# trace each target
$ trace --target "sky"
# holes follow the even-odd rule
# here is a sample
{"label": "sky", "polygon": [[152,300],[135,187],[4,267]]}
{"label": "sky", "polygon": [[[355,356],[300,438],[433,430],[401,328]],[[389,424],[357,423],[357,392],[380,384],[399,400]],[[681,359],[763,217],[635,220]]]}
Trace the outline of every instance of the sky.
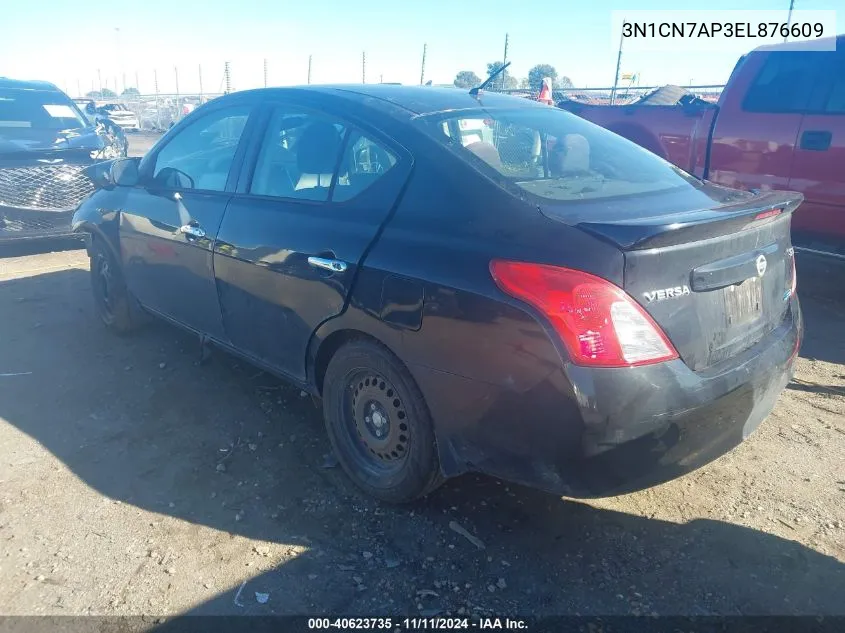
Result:
{"label": "sky", "polygon": [[[214,93],[223,89],[224,62],[230,63],[233,90],[264,86],[264,61],[269,85],[306,84],[309,54],[312,58],[311,83],[356,83],[362,80],[362,52],[366,52],[366,81],[417,84],[420,80],[423,45],[427,45],[424,80],[439,84],[450,84],[459,70],[471,70],[483,78],[487,62],[501,60],[507,33],[510,74],[523,78],[534,64],[549,63],[579,87],[599,87],[612,85],[618,52],[611,33],[612,10],[736,9],[738,0],[640,0],[633,2],[542,0],[503,1],[499,0],[333,0],[307,1],[269,0],[167,0],[0,0],[0,76],[51,81],[73,96],[100,87],[138,86],[142,93],[154,93],[156,76],[160,93],[175,93],[177,77],[180,93],[199,92]],[[716,52],[623,52],[621,73],[639,73],[641,85],[724,83],[746,42],[738,42],[739,49]],[[796,9],[841,9],[836,17],[838,33],[845,33],[845,7],[840,0],[796,0]],[[785,19],[789,0],[743,0],[741,9],[782,10]]]}

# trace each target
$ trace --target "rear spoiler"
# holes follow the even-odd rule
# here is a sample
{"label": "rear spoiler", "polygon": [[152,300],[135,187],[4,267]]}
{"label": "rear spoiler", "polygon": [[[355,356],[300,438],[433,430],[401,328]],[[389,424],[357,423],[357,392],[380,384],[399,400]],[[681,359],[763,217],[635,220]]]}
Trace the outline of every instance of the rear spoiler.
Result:
{"label": "rear spoiler", "polygon": [[801,193],[772,191],[757,195],[741,203],[725,205],[708,209],[612,222],[579,222],[577,227],[625,250],[637,250],[662,247],[712,238],[753,228],[789,215],[800,205],[804,198]]}

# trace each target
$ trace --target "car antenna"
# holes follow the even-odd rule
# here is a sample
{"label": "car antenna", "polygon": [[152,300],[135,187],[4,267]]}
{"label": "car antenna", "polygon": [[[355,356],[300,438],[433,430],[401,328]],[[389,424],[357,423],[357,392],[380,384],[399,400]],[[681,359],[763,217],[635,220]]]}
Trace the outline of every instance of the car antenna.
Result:
{"label": "car antenna", "polygon": [[476,96],[485,88],[501,73],[508,67],[510,66],[511,62],[507,62],[501,66],[488,76],[488,77],[483,83],[478,86],[471,89],[469,95]]}

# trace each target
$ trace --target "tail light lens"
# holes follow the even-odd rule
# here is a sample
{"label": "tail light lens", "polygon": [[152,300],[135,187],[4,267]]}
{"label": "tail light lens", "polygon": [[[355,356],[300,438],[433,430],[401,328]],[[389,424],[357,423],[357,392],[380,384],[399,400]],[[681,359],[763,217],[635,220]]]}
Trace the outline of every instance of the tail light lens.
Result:
{"label": "tail light lens", "polygon": [[494,259],[489,266],[496,283],[504,292],[533,306],[546,316],[564,343],[573,362],[580,365],[615,367],[633,366],[657,363],[678,358],[676,350],[660,328],[636,302],[620,288],[604,279],[580,271],[559,267]]}

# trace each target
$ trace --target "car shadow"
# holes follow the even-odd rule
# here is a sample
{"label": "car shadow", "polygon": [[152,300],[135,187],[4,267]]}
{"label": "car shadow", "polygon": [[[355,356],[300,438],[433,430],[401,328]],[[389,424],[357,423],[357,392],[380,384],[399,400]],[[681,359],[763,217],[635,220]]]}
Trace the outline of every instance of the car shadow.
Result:
{"label": "car shadow", "polygon": [[845,263],[817,256],[803,256],[799,254],[796,263],[798,274],[798,293],[805,321],[805,335],[799,355],[805,358],[845,365],[845,338],[841,333],[845,325]]}
{"label": "car shadow", "polygon": [[[303,393],[226,354],[216,353],[210,363],[200,364],[197,341],[167,325],[154,324],[132,337],[114,337],[96,322],[84,270],[66,270],[0,283],[0,311],[4,316],[0,377],[0,417],[44,446],[80,480],[104,496],[143,509],[231,534],[286,546],[293,553],[261,573],[197,605],[189,614],[457,614],[462,609],[474,614],[845,614],[841,591],[845,564],[799,543],[721,520],[701,519],[679,524],[566,500],[475,474],[454,480],[429,497],[407,507],[387,506],[360,495],[331,460],[323,459],[329,449],[318,412]],[[452,526],[452,522],[481,541],[482,549]]]}

